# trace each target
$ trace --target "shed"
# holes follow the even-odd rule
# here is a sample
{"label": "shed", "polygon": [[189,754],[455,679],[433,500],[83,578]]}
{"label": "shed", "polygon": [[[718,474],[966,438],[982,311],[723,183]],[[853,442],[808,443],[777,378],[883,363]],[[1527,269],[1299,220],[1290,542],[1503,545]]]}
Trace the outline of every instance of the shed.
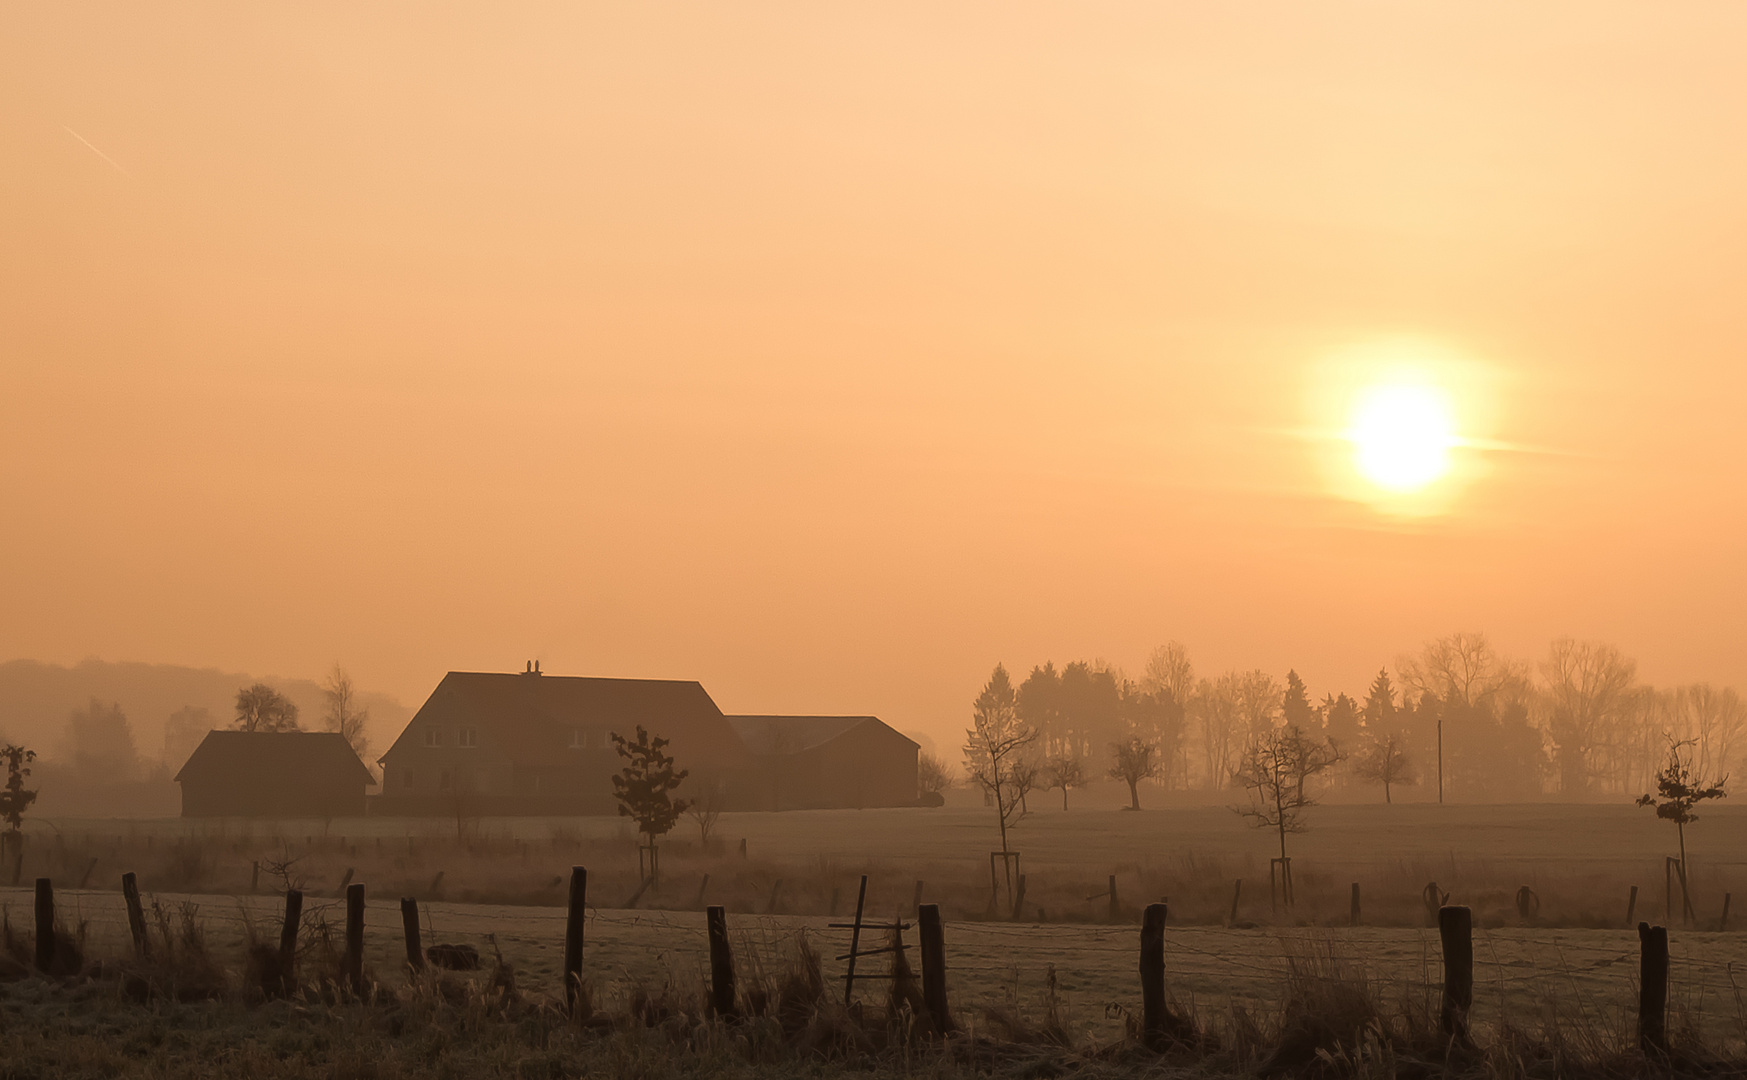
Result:
{"label": "shed", "polygon": [[215,730],[208,733],[174,778],[181,786],[183,817],[245,816],[249,817],[316,818],[363,816],[366,811],[366,788],[376,781],[343,735],[331,732],[257,732]]}
{"label": "shed", "polygon": [[759,808],[771,810],[911,806],[918,802],[918,744],[873,716],[738,715],[727,718],[755,761],[752,800]]}

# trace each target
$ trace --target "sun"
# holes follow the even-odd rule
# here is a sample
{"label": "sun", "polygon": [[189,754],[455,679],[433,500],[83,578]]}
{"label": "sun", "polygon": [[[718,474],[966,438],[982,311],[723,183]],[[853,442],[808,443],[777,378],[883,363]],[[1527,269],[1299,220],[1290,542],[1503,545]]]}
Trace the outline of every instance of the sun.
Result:
{"label": "sun", "polygon": [[1400,383],[1375,385],[1361,392],[1355,400],[1346,437],[1353,446],[1354,464],[1360,474],[1380,488],[1397,493],[1417,492],[1445,476],[1451,469],[1451,449],[1459,444],[1448,396],[1434,385]]}

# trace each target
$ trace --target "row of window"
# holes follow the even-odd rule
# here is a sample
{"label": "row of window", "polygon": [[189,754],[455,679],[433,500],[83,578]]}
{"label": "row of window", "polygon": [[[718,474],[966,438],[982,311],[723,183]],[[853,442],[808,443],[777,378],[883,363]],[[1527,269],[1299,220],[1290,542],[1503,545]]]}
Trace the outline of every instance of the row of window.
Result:
{"label": "row of window", "polygon": [[[459,769],[437,769],[435,791],[442,793],[455,792],[467,779],[467,771]],[[491,772],[485,768],[472,772],[470,792],[487,794],[493,790]],[[400,790],[404,792],[414,792],[420,790],[415,782],[417,774],[411,768],[400,768],[396,773]],[[525,779],[525,794],[542,794],[549,785],[543,783],[543,778],[537,775]]]}
{"label": "row of window", "polygon": [[[605,749],[609,742],[608,732],[572,727],[569,732],[568,749]],[[472,727],[461,727],[455,730],[455,746],[466,749],[479,748],[479,729]],[[445,728],[431,727],[424,730],[424,746],[428,748],[438,748],[445,745]]]}

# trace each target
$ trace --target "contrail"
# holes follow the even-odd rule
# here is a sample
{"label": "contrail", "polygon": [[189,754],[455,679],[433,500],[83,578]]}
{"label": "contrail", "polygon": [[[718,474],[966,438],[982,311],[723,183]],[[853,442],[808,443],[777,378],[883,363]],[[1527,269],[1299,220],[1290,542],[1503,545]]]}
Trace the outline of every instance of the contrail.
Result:
{"label": "contrail", "polygon": [[125,177],[132,179],[131,174],[93,144],[71,128],[63,124],[62,128]]}

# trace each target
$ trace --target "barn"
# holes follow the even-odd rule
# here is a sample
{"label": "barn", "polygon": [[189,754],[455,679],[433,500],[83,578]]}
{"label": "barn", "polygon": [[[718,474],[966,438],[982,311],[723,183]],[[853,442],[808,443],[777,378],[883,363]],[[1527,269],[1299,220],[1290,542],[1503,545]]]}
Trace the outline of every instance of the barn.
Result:
{"label": "barn", "polygon": [[209,732],[173,779],[181,785],[182,817],[232,817],[323,818],[362,816],[366,813],[366,788],[376,781],[342,734],[327,732],[256,732],[217,730]]}
{"label": "barn", "polygon": [[680,794],[694,799],[704,792],[725,799],[748,765],[747,753],[724,715],[697,681],[572,677],[543,674],[532,664],[522,673],[449,672],[380,760],[385,780],[372,812],[387,815],[518,815],[615,814],[610,778],[621,766],[611,735],[631,736],[638,726],[671,741],[667,751],[691,774]]}
{"label": "barn", "polygon": [[738,715],[727,718],[754,761],[752,779],[745,794],[751,808],[774,810],[911,806],[918,802],[917,772],[919,744],[871,716]]}

